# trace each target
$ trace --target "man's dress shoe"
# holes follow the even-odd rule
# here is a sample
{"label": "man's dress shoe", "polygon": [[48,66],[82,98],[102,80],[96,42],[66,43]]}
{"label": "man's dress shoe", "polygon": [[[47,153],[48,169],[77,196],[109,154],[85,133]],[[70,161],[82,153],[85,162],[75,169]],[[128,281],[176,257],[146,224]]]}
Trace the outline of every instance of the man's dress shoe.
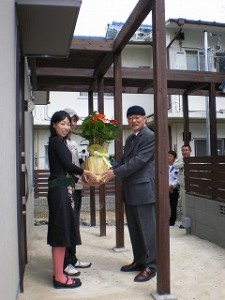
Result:
{"label": "man's dress shoe", "polygon": [[134,279],[135,282],[143,282],[148,281],[154,277],[156,273],[154,272],[156,271],[154,271],[147,267],[148,268],[146,268],[139,273]]}
{"label": "man's dress shoe", "polygon": [[130,272],[143,270],[143,267],[138,266],[135,262],[130,263],[132,264],[122,266],[121,269],[121,271],[126,272]]}

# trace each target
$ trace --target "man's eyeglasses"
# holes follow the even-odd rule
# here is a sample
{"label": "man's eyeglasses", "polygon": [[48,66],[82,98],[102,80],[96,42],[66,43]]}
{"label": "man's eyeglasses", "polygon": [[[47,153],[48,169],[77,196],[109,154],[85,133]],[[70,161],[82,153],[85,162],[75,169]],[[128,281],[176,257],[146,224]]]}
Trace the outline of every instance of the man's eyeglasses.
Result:
{"label": "man's eyeglasses", "polygon": [[131,121],[138,120],[144,116],[138,115],[132,115],[134,116],[130,116],[127,118],[129,122]]}

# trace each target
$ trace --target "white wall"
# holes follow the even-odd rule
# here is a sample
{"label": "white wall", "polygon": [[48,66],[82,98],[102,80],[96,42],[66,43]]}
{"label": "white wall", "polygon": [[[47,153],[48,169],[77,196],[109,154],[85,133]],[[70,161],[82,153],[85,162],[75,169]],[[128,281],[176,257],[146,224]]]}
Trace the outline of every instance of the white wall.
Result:
{"label": "white wall", "polygon": [[[80,125],[82,121],[88,114],[88,103],[87,96],[80,96],[80,93],[66,92],[50,92],[50,102],[47,106],[43,105],[36,105],[33,113],[34,115],[35,132],[34,135],[34,153],[37,162],[36,167],[39,169],[46,169],[46,161],[47,159],[44,146],[48,144],[50,119],[54,112],[68,108],[73,108],[77,113],[81,119],[79,120],[78,125]],[[144,107],[147,115],[153,113],[154,105],[153,100],[153,95],[145,95],[123,94],[122,97],[123,104],[122,102],[123,112],[122,110],[123,125],[128,125],[126,116],[126,112],[129,107],[133,105],[139,105]],[[114,118],[114,101],[112,97],[105,96],[104,101],[104,113],[109,120]],[[82,142],[82,138],[77,135],[73,135],[73,139],[77,142],[80,151],[87,148],[86,142]],[[114,156],[114,142],[111,142],[109,148],[109,154]],[[124,130],[123,135],[123,144],[129,133],[130,130]],[[98,111],[98,105],[96,97],[94,97],[94,110]]]}
{"label": "white wall", "polygon": [[0,139],[1,143],[0,152],[0,168],[1,172],[0,189],[0,240],[0,268],[2,275],[0,278],[0,291],[2,299],[12,300],[16,299],[19,286],[18,250],[17,221],[17,202],[16,179],[16,157],[15,153],[16,145],[15,138],[16,130],[15,115],[16,117],[15,73],[16,26],[15,21],[15,4],[14,0],[0,0],[0,39],[1,43],[0,52],[0,112]]}
{"label": "white wall", "polygon": [[152,47],[150,45],[146,46],[142,45],[127,45],[122,52],[122,65],[125,67],[143,67],[150,66],[151,64],[152,51]]}
{"label": "white wall", "polygon": [[[190,120],[190,126],[191,138],[190,145],[192,149],[192,156],[195,156],[195,152],[194,145],[196,139],[206,139],[206,127],[205,120]],[[176,151],[178,155],[178,158],[182,156],[181,152],[181,148],[184,143],[183,140],[183,125],[182,121],[177,121],[179,122],[174,123],[171,125],[172,135],[172,150]],[[225,139],[225,128],[224,123],[218,123],[217,126],[217,135],[218,139]]]}
{"label": "white wall", "polygon": [[[45,125],[49,126],[50,122],[50,119],[54,112],[68,108],[72,108],[76,111],[80,118],[78,125],[81,124],[82,120],[88,115],[88,100],[86,96],[82,96],[78,93],[68,92],[50,92],[50,104],[46,105],[36,105],[33,113],[34,115],[34,125]],[[152,114],[154,110],[154,99],[153,95],[122,94],[122,109],[123,125],[127,123],[126,112],[129,107],[133,105],[139,105],[144,107],[147,115]],[[113,97],[105,96],[104,101],[104,113],[108,119],[114,118],[114,102]],[[98,111],[98,107],[96,97],[94,97],[94,110]]]}
{"label": "white wall", "polygon": [[[209,34],[210,32],[217,33],[221,33],[221,29],[214,28],[212,32],[212,28],[205,26],[200,27],[194,30],[187,29],[184,24],[183,30],[184,30],[185,39],[180,43],[176,39],[169,49],[170,65],[170,69],[181,69],[185,70],[187,65],[186,64],[186,55],[185,51],[188,49],[196,50],[200,50],[204,53],[204,30],[208,30],[208,45],[210,49],[208,55],[213,57],[217,51],[224,51],[225,39],[224,32],[221,36],[222,45],[220,50],[215,49],[218,45],[218,37]],[[189,109],[192,113],[198,111],[200,112],[205,111],[205,97],[197,96],[189,96]],[[175,113],[174,117],[178,111],[179,108],[182,113],[182,96],[172,96],[172,108],[169,112]],[[217,111],[225,109],[225,97],[217,98]],[[167,29],[167,44],[173,38],[178,29],[178,27],[175,29]],[[212,71],[216,71],[214,61],[212,57]],[[219,119],[224,117],[219,114],[218,115]],[[201,115],[198,116],[201,117]]]}
{"label": "white wall", "polygon": [[[27,174],[25,180],[27,181],[26,184],[26,189],[28,189],[27,194],[28,197],[26,205],[26,224],[27,234],[28,240],[33,227],[34,221],[34,180],[33,176],[34,164],[34,155],[33,150],[34,146],[33,139],[33,117],[32,113],[28,110],[25,114],[24,119],[25,124],[24,128],[25,132],[25,162],[27,170]],[[25,70],[24,79],[24,98],[27,100],[31,100],[31,87],[29,79],[27,72],[26,63],[24,69]]]}

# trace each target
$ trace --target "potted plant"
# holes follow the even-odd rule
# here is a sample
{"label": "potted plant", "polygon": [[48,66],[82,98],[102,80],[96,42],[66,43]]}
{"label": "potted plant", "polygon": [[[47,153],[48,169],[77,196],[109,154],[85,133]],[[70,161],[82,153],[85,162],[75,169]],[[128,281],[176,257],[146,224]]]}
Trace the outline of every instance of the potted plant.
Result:
{"label": "potted plant", "polygon": [[95,111],[84,119],[80,127],[81,132],[77,133],[82,137],[89,142],[88,150],[89,154],[86,163],[86,167],[90,170],[101,176],[104,171],[111,167],[108,151],[109,145],[110,142],[116,139],[117,134],[120,127],[117,123],[117,121],[113,119],[107,119],[105,115]]}

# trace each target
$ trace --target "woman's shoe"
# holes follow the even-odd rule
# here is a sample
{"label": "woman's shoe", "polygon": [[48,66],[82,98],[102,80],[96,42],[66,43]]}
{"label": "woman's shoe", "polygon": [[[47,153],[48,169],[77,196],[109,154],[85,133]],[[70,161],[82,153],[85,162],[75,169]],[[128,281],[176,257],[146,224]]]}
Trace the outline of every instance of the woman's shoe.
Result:
{"label": "woman's shoe", "polygon": [[[71,278],[71,276],[67,276],[67,278],[70,278],[73,280],[78,281],[82,281],[80,280],[82,279],[73,277]],[[53,284],[55,280],[55,278],[54,274],[52,278]]]}
{"label": "woman's shoe", "polygon": [[72,278],[67,278],[66,282],[64,283],[57,281],[53,278],[53,284],[54,288],[59,289],[74,288],[80,287],[82,284],[80,280],[74,279],[73,279],[71,284],[68,283],[68,281]]}

